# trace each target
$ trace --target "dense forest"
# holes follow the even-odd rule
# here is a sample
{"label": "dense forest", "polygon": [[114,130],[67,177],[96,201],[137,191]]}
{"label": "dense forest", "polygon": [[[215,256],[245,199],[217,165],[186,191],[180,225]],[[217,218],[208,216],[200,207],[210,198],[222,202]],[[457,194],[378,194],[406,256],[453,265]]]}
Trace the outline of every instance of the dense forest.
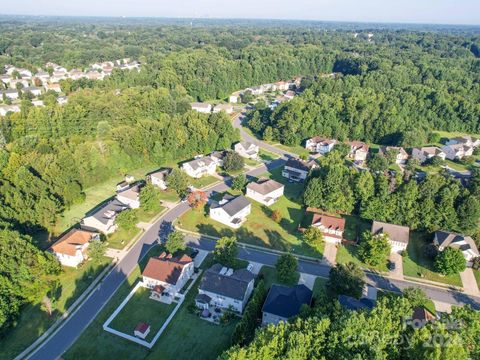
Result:
{"label": "dense forest", "polygon": [[[272,133],[274,139],[289,144],[299,144],[305,137],[321,134],[341,139],[352,138],[377,142],[411,144],[422,142],[432,129],[478,131],[480,108],[480,37],[477,30],[461,29],[418,31],[390,29],[359,30],[359,36],[353,36],[355,28],[342,29],[314,24],[277,25],[247,23],[242,25],[220,24],[199,25],[146,22],[118,23],[111,21],[25,20],[0,18],[0,74],[7,63],[35,70],[49,62],[55,62],[69,68],[83,68],[94,62],[130,57],[143,63],[140,72],[115,72],[104,81],[70,80],[61,83],[68,97],[68,105],[58,105],[50,92],[42,96],[46,107],[33,107],[28,97],[22,100],[21,111],[0,119],[0,220],[2,232],[0,236],[0,328],[3,332],[15,319],[22,304],[43,297],[54,285],[52,279],[59,270],[56,261],[34,246],[30,236],[41,230],[51,232],[59,216],[72,205],[84,201],[84,189],[147,164],[162,166],[190,158],[196,154],[229,147],[239,136],[224,113],[208,115],[191,112],[189,103],[195,100],[223,99],[232,92],[246,87],[305,75],[302,95],[270,112],[266,109],[253,114],[249,125],[259,134]],[[468,194],[456,193],[456,207]],[[319,75],[334,72],[341,74],[334,78],[325,78]],[[366,31],[374,31],[374,41],[368,41]],[[382,190],[380,183],[374,196]]]}

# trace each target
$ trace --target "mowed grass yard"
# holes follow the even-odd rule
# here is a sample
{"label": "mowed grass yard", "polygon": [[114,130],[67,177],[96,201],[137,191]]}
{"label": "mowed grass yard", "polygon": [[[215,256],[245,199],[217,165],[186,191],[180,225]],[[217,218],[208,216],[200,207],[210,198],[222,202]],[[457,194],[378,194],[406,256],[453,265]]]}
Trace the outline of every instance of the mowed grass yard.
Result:
{"label": "mowed grass yard", "polygon": [[55,303],[56,309],[54,313],[50,316],[41,309],[41,303],[28,304],[22,309],[20,317],[13,328],[8,331],[7,335],[0,340],[0,359],[12,359],[31,344],[51,326],[65,311],[86,289],[91,283],[112,260],[108,258],[104,258],[102,262],[98,264],[88,262],[82,265],[77,269],[64,267],[62,273],[59,278],[60,284],[59,290],[57,294],[58,298]]}
{"label": "mowed grass yard", "polygon": [[461,278],[458,274],[456,275],[443,276],[435,271],[433,261],[425,256],[425,248],[428,244],[428,240],[426,235],[418,232],[411,232],[409,244],[407,248],[408,256],[403,258],[403,271],[405,276],[420,278],[427,280],[439,282],[451,285],[462,286]]}
{"label": "mowed grass yard", "polygon": [[[138,279],[149,257],[157,255],[163,251],[162,247],[158,246],[150,251],[111,299],[95,319],[75,343],[62,357],[67,360],[72,359],[90,358],[95,353],[95,359],[140,359],[185,360],[194,358],[199,359],[214,359],[230,346],[230,342],[237,320],[225,326],[212,324],[199,318],[187,309],[193,304],[198,291],[199,277],[188,293],[184,302],[165,331],[151,350],[129,341],[104,331],[102,326],[105,321],[126,296]],[[203,270],[212,263],[211,256],[208,256],[202,265]]]}
{"label": "mowed grass yard", "polygon": [[151,341],[162,326],[177,304],[178,303],[165,304],[149,298],[150,294],[150,290],[140,287],[130,299],[125,306],[112,321],[109,325],[109,327],[129,335],[133,335],[134,330],[137,325],[142,322],[147,322],[150,326],[150,332],[145,339],[148,343]]}
{"label": "mowed grass yard", "polygon": [[[228,236],[236,236],[237,241],[282,251],[291,251],[296,254],[321,257],[323,250],[317,251],[305,244],[302,240],[301,235],[297,229],[304,215],[301,203],[301,197],[304,184],[287,183],[281,176],[281,169],[276,169],[269,173],[263,174],[262,177],[270,177],[285,184],[285,196],[281,197],[276,203],[269,207],[264,206],[250,199],[252,206],[252,210],[246,221],[240,228],[236,230],[211,219],[205,209],[193,209],[184,214],[178,221],[179,228],[217,237]],[[279,224],[271,219],[271,212],[277,209],[281,214],[282,218]],[[237,196],[240,192],[232,192]]]}

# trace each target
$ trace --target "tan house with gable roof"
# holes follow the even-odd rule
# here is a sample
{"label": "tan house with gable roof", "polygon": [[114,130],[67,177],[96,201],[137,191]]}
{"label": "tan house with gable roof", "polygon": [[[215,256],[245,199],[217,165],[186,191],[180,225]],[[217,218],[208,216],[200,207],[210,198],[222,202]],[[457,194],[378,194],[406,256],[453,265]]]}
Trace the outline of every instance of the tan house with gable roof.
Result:
{"label": "tan house with gable roof", "polygon": [[261,179],[258,181],[249,183],[246,188],[246,196],[264,205],[269,206],[275,203],[284,193],[284,185],[276,181],[269,179]]}
{"label": "tan house with gable roof", "polygon": [[433,147],[429,147],[413,148],[412,151],[412,157],[417,159],[422,163],[434,157],[438,157],[442,159],[443,160],[445,160],[446,156],[446,155],[440,148],[432,146]]}
{"label": "tan house with gable roof", "polygon": [[386,223],[378,221],[374,221],[371,230],[374,235],[381,234],[387,234],[389,242],[391,246],[391,253],[399,253],[402,251],[406,250],[409,242],[409,228],[405,226],[398,225]]}

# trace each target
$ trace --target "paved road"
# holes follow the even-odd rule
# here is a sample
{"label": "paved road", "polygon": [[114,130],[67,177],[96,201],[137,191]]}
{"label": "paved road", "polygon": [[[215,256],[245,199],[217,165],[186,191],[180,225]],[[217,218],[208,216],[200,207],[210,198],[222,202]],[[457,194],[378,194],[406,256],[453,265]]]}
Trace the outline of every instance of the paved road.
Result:
{"label": "paved road", "polygon": [[[169,211],[156,222],[139,240],[128,252],[126,256],[115,266],[112,272],[108,274],[91,296],[72,314],[65,321],[58,331],[39,347],[40,348],[28,358],[36,360],[44,360],[57,359],[70,347],[97,315],[126,278],[150,249],[156,244],[160,236],[168,231],[171,223],[189,209],[188,205],[181,203]],[[458,292],[445,290],[426,285],[416,285],[424,290],[431,299],[458,305],[471,304],[478,308],[480,307],[480,298],[468,296]],[[271,152],[278,154],[281,158],[273,161],[260,168],[248,172],[246,176],[258,176],[266,171],[283,165],[285,159],[294,155],[272,146],[263,143],[252,137],[241,129],[240,120],[238,117],[235,121],[235,126],[239,127],[244,140],[252,142]],[[275,265],[278,255],[273,253],[242,247],[239,251],[239,258],[268,265]],[[411,287],[412,283],[404,281],[386,279],[380,276],[368,275],[369,282],[382,289],[386,289],[397,292],[407,287]],[[317,276],[327,277],[329,272],[329,266],[315,262],[300,260],[298,271]],[[210,251],[214,248],[214,241],[206,238],[189,238],[188,241],[191,246]],[[230,178],[222,183],[218,184],[209,189],[207,193],[227,191]]]}

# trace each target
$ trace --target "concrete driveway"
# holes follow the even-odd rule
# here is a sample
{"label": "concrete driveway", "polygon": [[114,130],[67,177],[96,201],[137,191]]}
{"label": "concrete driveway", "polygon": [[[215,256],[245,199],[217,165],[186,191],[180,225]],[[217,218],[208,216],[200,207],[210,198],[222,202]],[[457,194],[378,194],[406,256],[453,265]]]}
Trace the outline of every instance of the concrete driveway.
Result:
{"label": "concrete driveway", "polygon": [[304,273],[300,273],[300,277],[298,283],[299,284],[303,284],[309,288],[311,290],[313,290],[314,284],[315,284],[316,276],[309,274]]}
{"label": "concrete driveway", "polygon": [[195,258],[193,259],[194,263],[194,265],[196,268],[200,267],[200,266],[209,253],[209,252],[205,250],[197,249],[199,252]]}
{"label": "concrete driveway", "polygon": [[389,276],[395,279],[402,280],[404,279],[403,270],[403,259],[401,255],[397,253],[391,253],[389,259],[391,262],[395,264],[395,269],[391,270],[390,269]]}
{"label": "concrete driveway", "polygon": [[336,264],[337,247],[336,244],[325,242],[325,245],[323,257],[323,262],[328,265],[333,266]]}
{"label": "concrete driveway", "polygon": [[452,309],[452,305],[451,304],[439,301],[433,300],[434,305],[437,312],[448,313],[450,313]]}
{"label": "concrete driveway", "polygon": [[466,268],[462,273],[461,271],[460,275],[465,293],[476,296],[480,295],[480,293],[477,282],[472,269],[471,268]]}
{"label": "concrete driveway", "polygon": [[253,266],[252,270],[251,271],[253,274],[258,275],[259,272],[263,265],[263,264],[256,262],[250,261],[249,264]]}

